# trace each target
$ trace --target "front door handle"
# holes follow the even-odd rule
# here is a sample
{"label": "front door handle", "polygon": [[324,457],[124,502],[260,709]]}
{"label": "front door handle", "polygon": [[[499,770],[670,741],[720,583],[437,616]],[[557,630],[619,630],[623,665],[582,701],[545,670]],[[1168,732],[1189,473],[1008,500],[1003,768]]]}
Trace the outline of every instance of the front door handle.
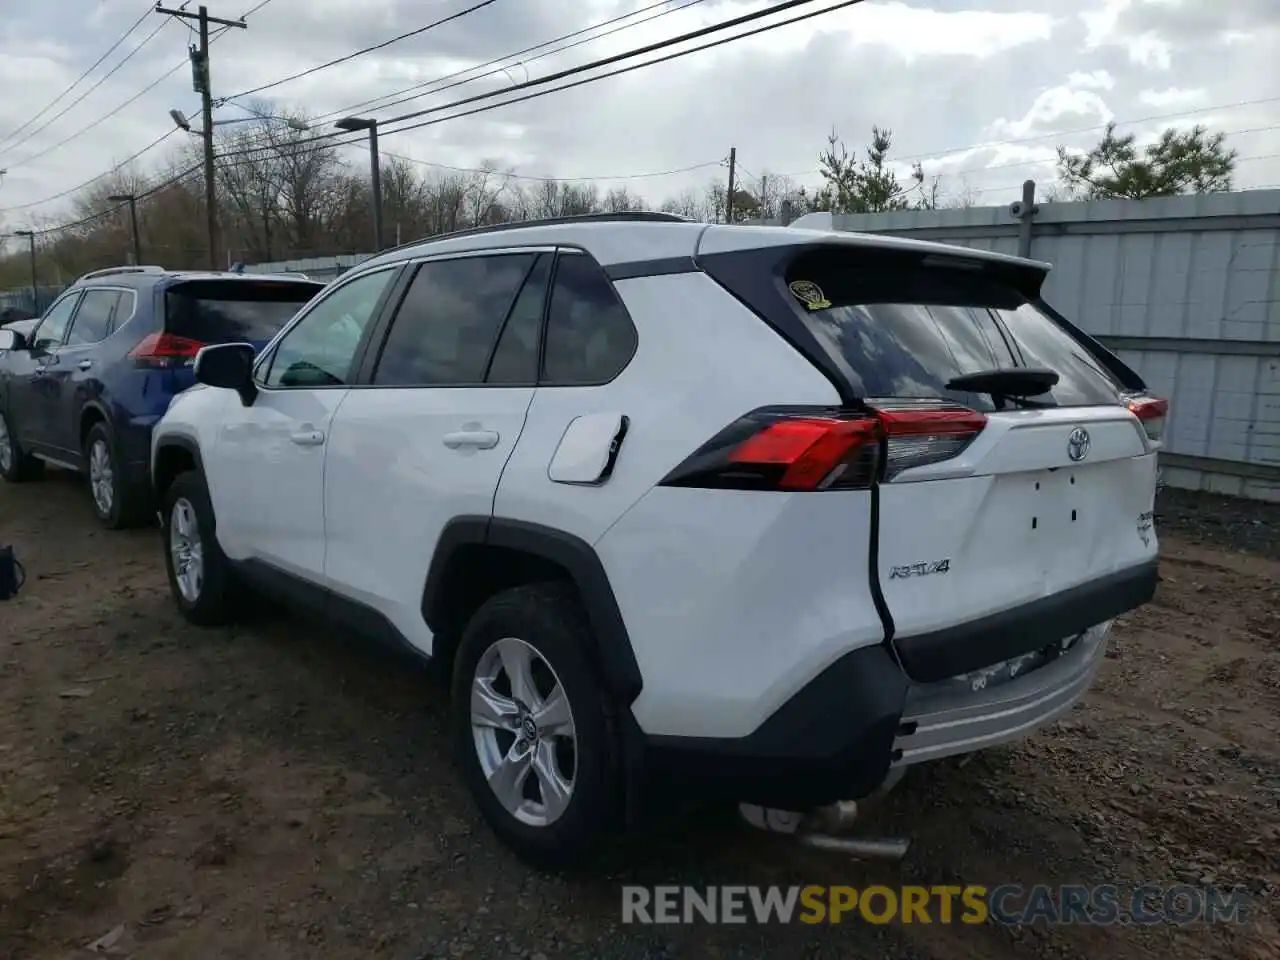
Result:
{"label": "front door handle", "polygon": [[500,437],[497,432],[481,430],[466,430],[446,434],[443,438],[444,445],[451,449],[473,448],[478,449],[489,449],[494,447],[498,444]]}
{"label": "front door handle", "polygon": [[93,366],[93,361],[90,359],[83,359],[78,364],[78,369],[85,372]]}
{"label": "front door handle", "polygon": [[294,431],[290,436],[292,442],[300,446],[317,446],[324,443],[325,436],[322,431],[315,429]]}

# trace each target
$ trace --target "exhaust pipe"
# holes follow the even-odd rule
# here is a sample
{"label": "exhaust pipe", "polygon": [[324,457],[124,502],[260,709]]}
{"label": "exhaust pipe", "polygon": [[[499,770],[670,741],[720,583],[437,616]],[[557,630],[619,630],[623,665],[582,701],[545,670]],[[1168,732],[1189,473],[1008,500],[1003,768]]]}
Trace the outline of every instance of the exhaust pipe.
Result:
{"label": "exhaust pipe", "polygon": [[839,837],[817,833],[804,833],[796,836],[802,845],[812,848],[842,853],[861,859],[869,859],[899,861],[905,857],[909,849],[910,841],[905,839],[889,838],[878,839],[868,838]]}
{"label": "exhaust pipe", "polygon": [[844,835],[855,825],[860,807],[856,801],[841,801],[805,814],[745,804],[740,805],[740,812],[744,819],[754,827],[770,832],[788,834],[807,847],[846,854],[857,858],[900,861],[905,857],[910,845],[910,840],[895,838],[860,838]]}

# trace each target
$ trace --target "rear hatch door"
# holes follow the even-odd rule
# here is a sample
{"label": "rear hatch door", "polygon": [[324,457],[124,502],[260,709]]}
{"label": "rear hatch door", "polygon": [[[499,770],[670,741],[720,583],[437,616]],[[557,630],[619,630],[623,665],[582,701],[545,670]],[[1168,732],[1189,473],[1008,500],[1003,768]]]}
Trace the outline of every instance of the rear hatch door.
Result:
{"label": "rear hatch door", "polygon": [[309,280],[286,278],[259,279],[251,277],[195,277],[168,284],[163,291],[164,334],[144,341],[134,353],[136,358],[145,354],[152,364],[173,371],[176,389],[183,389],[195,382],[191,364],[200,348],[206,345],[234,342],[248,342],[260,351],[303,306],[324,288],[324,284]]}
{"label": "rear hatch door", "polygon": [[[940,657],[922,671],[914,671],[904,640],[983,621],[1122,571],[1147,570],[1157,551],[1151,520],[1156,481],[1156,425],[1138,419],[1140,378],[1089,338],[1067,329],[1038,299],[1043,267],[954,250],[826,239],[803,241],[772,266],[707,258],[709,272],[731,287],[824,369],[850,401],[880,409],[887,436],[874,508],[878,527],[873,557],[887,630],[907,670],[919,679],[942,679],[941,666],[982,667],[980,651]],[[1034,371],[1048,371],[1057,382],[1039,394],[1023,383]],[[770,285],[788,295],[787,318],[765,291]],[[983,384],[963,379],[977,373],[989,374]]]}
{"label": "rear hatch door", "polygon": [[[1149,562],[1157,552],[1150,526],[1156,478],[1154,445],[1129,405],[1129,392],[1091,352],[1026,295],[1016,280],[945,259],[866,265],[849,251],[800,261],[794,280],[810,282],[822,296],[805,306],[806,317],[854,387],[872,406],[910,411],[913,401],[948,401],[980,413],[959,452],[941,447],[931,455],[929,435],[895,437],[890,426],[878,499],[878,565],[880,585],[897,640],[977,621]],[[1045,392],[1025,383],[1029,371],[1046,371],[1058,381]]]}

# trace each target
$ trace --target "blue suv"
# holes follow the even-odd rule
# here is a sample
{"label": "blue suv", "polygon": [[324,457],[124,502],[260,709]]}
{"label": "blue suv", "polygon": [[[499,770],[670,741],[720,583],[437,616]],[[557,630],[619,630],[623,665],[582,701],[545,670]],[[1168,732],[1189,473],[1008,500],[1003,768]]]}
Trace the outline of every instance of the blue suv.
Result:
{"label": "blue suv", "polygon": [[38,476],[47,463],[87,474],[97,518],[110,529],[138,525],[153,517],[149,473],[151,427],[165,413],[172,397],[196,383],[192,369],[195,354],[206,344],[247,341],[261,349],[324,284],[298,276],[174,271],[148,266],[112,268],[84,275],[58,298],[31,329],[0,329],[0,476],[13,483]]}

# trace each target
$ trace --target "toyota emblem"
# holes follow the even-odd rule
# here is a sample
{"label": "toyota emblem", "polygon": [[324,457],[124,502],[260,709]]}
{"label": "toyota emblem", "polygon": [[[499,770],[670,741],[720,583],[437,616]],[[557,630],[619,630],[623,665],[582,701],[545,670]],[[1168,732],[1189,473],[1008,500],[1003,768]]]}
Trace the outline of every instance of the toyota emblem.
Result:
{"label": "toyota emblem", "polygon": [[1077,427],[1070,434],[1067,441],[1067,450],[1069,458],[1074,462],[1082,461],[1088,454],[1091,442],[1089,434],[1083,427]]}

